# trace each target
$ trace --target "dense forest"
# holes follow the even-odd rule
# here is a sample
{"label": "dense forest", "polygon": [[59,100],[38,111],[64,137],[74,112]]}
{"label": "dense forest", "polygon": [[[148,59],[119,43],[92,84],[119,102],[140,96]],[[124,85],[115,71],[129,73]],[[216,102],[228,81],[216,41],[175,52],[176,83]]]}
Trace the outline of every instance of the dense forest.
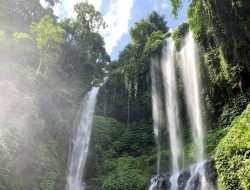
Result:
{"label": "dense forest", "polygon": [[[8,1],[0,0],[0,104],[0,190],[48,190],[65,189],[67,174],[67,164],[73,131],[81,101],[93,86],[100,86],[92,130],[88,159],[83,177],[89,189],[118,190],[138,190],[147,189],[150,178],[156,174],[157,162],[157,150],[154,138],[152,112],[151,57],[161,58],[162,50],[166,38],[172,38],[175,44],[177,61],[184,36],[191,30],[199,51],[199,79],[201,86],[202,113],[206,127],[204,145],[206,158],[212,156],[218,180],[216,184],[218,190],[250,190],[250,21],[250,0],[191,0],[187,14],[189,20],[170,32],[166,18],[155,11],[135,23],[129,31],[131,42],[121,51],[117,60],[111,60],[105,49],[104,41],[99,31],[108,27],[101,13],[95,10],[94,6],[86,2],[75,4],[76,18],[59,19],[54,15],[52,7],[59,1],[55,0],[46,0],[51,5],[44,9],[38,0],[18,0]],[[181,119],[181,134],[184,140],[184,169],[194,162],[194,146],[184,98],[183,82],[180,77],[178,60],[175,66],[177,70],[177,90]],[[161,163],[160,176],[171,176],[171,154],[167,128],[163,127],[161,133]],[[182,5],[183,0],[171,0],[173,17],[178,17],[178,12]]]}

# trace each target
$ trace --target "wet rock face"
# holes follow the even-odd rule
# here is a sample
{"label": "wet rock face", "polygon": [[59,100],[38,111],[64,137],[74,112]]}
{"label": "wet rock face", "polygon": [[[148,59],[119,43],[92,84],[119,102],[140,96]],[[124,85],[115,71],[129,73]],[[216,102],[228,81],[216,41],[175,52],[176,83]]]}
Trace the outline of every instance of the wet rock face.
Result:
{"label": "wet rock face", "polygon": [[[191,166],[185,170],[182,171],[178,177],[178,186],[177,190],[216,190],[217,174],[215,168],[215,162],[213,157],[210,157],[203,163],[196,164]],[[170,190],[171,188],[170,177],[158,176],[156,177],[151,179],[149,190]],[[202,182],[205,178],[206,183]]]}
{"label": "wet rock face", "polygon": [[215,162],[214,157],[209,157],[206,162],[205,165],[205,169],[206,173],[205,171],[206,179],[207,179],[209,183],[213,184],[213,185],[215,188],[217,184],[217,180],[218,176],[215,168]]}
{"label": "wet rock face", "polygon": [[149,190],[170,190],[171,188],[171,184],[169,180],[170,177],[168,176],[158,176],[153,178],[152,177]]}
{"label": "wet rock face", "polygon": [[186,189],[185,188],[186,184],[189,179],[191,176],[191,172],[188,170],[183,170],[185,171],[181,172],[178,178],[178,190]]}

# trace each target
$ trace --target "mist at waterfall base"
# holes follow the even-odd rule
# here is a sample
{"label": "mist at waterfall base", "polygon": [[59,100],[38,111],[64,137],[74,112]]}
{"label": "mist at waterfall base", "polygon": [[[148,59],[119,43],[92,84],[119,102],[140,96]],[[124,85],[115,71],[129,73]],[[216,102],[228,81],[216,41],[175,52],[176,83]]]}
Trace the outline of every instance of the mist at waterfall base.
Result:
{"label": "mist at waterfall base", "polygon": [[[164,84],[165,94],[167,125],[170,142],[169,141],[172,157],[172,177],[163,177],[157,172],[157,176],[151,179],[149,190],[183,190],[211,190],[215,189],[215,182],[211,180],[207,170],[207,164],[213,164],[213,160],[204,160],[204,156],[203,139],[204,139],[201,106],[198,69],[199,64],[196,46],[192,37],[192,33],[188,32],[183,41],[180,53],[180,67],[184,88],[185,100],[189,119],[191,124],[192,136],[195,147],[195,158],[196,164],[193,165],[184,170],[184,154],[180,126],[180,122],[178,110],[175,63],[175,56],[174,43],[170,38],[165,40],[162,52],[161,65],[161,70]],[[157,147],[160,141],[157,134],[159,130],[157,122],[158,123],[162,114],[158,116],[159,111],[156,107],[160,105],[157,96],[160,97],[159,92],[156,87],[154,87],[157,75],[152,73],[156,73],[153,65],[158,65],[156,59],[151,59],[151,67],[152,87],[152,97],[154,125],[154,129]],[[160,169],[160,161],[158,161],[158,167],[157,171],[161,170]]]}
{"label": "mist at waterfall base", "polygon": [[73,129],[75,130],[73,135],[71,152],[69,152],[68,169],[67,181],[66,190],[79,190],[84,189],[84,182],[82,182],[83,173],[85,168],[85,164],[87,159],[89,149],[90,139],[91,136],[93,119],[95,108],[97,96],[99,89],[99,87],[93,87],[91,91],[87,93],[87,94],[84,99],[79,110],[78,116],[75,121]]}

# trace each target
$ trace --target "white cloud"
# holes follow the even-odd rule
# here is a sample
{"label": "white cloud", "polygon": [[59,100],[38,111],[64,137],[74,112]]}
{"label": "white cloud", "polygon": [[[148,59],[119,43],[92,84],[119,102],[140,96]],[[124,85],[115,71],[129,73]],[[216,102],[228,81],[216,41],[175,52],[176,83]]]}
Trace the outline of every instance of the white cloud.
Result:
{"label": "white cloud", "polygon": [[161,4],[161,8],[164,9],[165,9],[169,7],[168,3],[165,2]]}
{"label": "white cloud", "polygon": [[43,8],[47,8],[49,4],[44,0],[40,0],[40,3]]}
{"label": "white cloud", "polygon": [[129,19],[130,19],[134,0],[114,0],[109,8],[107,14],[104,15],[104,19],[108,26],[105,30],[101,31],[105,41],[106,51],[110,54],[112,53],[113,49],[124,34],[127,34],[129,30]]}

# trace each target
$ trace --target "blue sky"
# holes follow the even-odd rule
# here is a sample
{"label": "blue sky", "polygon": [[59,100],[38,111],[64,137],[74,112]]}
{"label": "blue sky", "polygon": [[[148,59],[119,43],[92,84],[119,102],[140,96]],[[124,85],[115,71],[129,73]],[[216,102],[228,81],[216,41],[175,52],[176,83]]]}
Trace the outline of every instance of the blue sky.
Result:
{"label": "blue sky", "polygon": [[[88,0],[88,2],[94,5],[96,9],[102,13],[104,17],[104,19],[108,26],[105,30],[99,32],[104,37],[106,50],[110,55],[112,60],[117,59],[120,51],[130,42],[129,30],[133,25],[134,23],[143,18],[146,18],[149,13],[155,10],[159,13],[165,16],[169,27],[173,29],[182,23],[186,21],[186,12],[188,5],[189,0],[185,0],[181,10],[180,10],[178,19],[174,19],[171,15],[171,5],[169,0]],[[61,4],[56,5],[54,8],[54,13],[61,18],[66,17],[70,17],[74,18],[76,16],[73,10],[73,6],[77,3],[85,0],[61,0]],[[39,0],[43,6],[46,6],[45,0]]]}

